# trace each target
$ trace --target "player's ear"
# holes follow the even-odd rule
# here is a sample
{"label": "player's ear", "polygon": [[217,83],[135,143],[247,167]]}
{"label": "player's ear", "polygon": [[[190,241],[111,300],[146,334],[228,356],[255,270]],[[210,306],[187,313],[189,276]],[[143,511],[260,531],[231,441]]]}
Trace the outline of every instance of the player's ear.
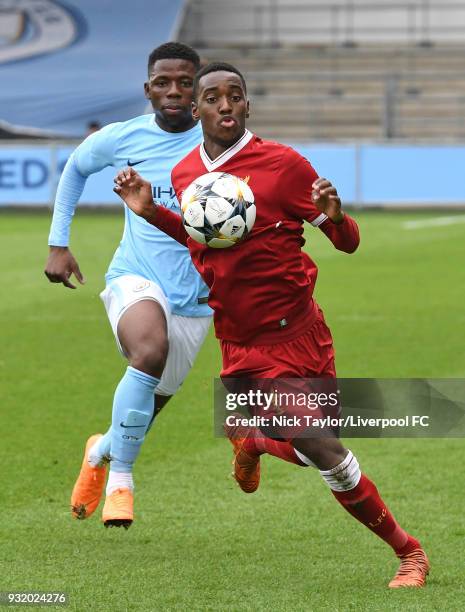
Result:
{"label": "player's ear", "polygon": [[246,107],[246,113],[245,117],[248,118],[249,118],[250,114],[249,100],[247,98]]}
{"label": "player's ear", "polygon": [[144,94],[146,99],[150,99],[149,90],[149,84],[146,80],[146,82],[144,82]]}
{"label": "player's ear", "polygon": [[192,101],[191,105],[192,115],[194,120],[199,121],[200,119],[200,117],[197,103],[194,101]]}

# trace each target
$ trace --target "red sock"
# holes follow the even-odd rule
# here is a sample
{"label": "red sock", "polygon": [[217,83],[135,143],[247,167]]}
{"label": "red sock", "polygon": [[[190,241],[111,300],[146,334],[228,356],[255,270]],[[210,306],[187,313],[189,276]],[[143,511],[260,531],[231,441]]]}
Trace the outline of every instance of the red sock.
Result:
{"label": "red sock", "polygon": [[291,463],[301,466],[307,466],[297,456],[292,445],[286,441],[276,440],[264,436],[262,437],[255,437],[253,436],[245,439],[243,447],[246,452],[252,455],[259,455],[267,453]]}
{"label": "red sock", "polygon": [[418,541],[401,528],[381,498],[374,483],[362,474],[360,481],[354,489],[342,492],[332,491],[335,497],[348,512],[392,547],[398,556],[408,554],[413,550],[421,547]]}

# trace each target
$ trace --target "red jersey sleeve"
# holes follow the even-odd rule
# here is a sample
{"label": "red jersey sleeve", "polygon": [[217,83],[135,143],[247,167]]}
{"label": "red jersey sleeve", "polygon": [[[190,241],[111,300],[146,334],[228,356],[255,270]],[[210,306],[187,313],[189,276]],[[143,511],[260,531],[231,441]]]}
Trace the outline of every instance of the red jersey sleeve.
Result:
{"label": "red jersey sleeve", "polygon": [[150,223],[186,247],[188,235],[184,228],[181,217],[177,214],[162,205],[155,205],[155,214]]}
{"label": "red jersey sleeve", "polygon": [[358,226],[354,219],[353,219],[346,213],[344,213],[344,221],[340,224],[336,224],[327,219],[318,227],[331,241],[336,248],[347,253],[353,253],[358,247],[360,240]]}
{"label": "red jersey sleeve", "polygon": [[316,206],[312,200],[312,185],[319,177],[310,163],[298,153],[288,147],[283,157],[280,175],[279,188],[283,194],[287,194],[286,205],[288,212],[297,218],[305,220],[321,230],[331,241],[337,249],[349,253],[354,252],[359,245],[359,233],[357,223],[345,213],[344,220],[341,224],[335,224],[323,213]]}

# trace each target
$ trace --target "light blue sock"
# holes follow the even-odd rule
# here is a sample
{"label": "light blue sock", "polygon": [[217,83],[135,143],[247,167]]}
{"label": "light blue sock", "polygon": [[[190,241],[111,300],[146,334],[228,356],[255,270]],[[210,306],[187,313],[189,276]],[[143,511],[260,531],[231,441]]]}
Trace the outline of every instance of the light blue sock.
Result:
{"label": "light blue sock", "polygon": [[98,442],[98,454],[104,457],[110,457],[111,453],[110,454],[111,446],[111,426]]}
{"label": "light blue sock", "polygon": [[[104,435],[100,439],[93,448],[89,456],[90,463],[93,465],[100,465],[102,460],[106,458],[110,461],[111,453],[111,430],[112,432],[111,425]],[[155,409],[156,407],[156,397],[154,394],[154,412],[150,423],[145,433],[146,436],[151,430],[157,415],[158,414]]]}
{"label": "light blue sock", "polygon": [[142,372],[129,365],[116,390],[113,403],[112,426],[105,436],[110,432],[111,458],[111,470],[117,472],[131,472],[134,463],[140,451],[148,427],[154,413],[154,395],[159,379]]}

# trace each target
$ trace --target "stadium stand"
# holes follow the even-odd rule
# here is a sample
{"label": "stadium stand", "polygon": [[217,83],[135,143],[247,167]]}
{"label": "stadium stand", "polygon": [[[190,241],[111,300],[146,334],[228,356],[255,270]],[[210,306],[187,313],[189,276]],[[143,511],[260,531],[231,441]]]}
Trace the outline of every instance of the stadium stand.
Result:
{"label": "stadium stand", "polygon": [[[450,174],[461,176],[465,131],[465,3],[451,0],[409,0],[404,4],[382,0],[247,0],[133,0],[129,9],[125,0],[67,0],[65,4],[54,0],[0,0],[0,206],[51,206],[58,178],[72,150],[88,131],[89,121],[104,125],[149,111],[141,88],[146,76],[146,58],[150,49],[167,40],[179,39],[196,46],[205,60],[229,60],[245,72],[253,107],[249,127],[263,136],[290,143],[314,161],[318,170],[334,179],[345,202],[361,205],[464,205],[465,183],[449,180]],[[88,180],[81,202],[92,207],[119,203],[112,189],[113,168],[108,168]],[[423,168],[434,168],[435,186],[425,183]],[[402,180],[394,185],[383,169],[387,167]]]}
{"label": "stadium stand", "polygon": [[[153,4],[143,0],[134,0],[129,11],[124,0],[94,2],[90,0],[62,4],[49,0],[3,1],[0,5],[0,78],[6,85],[0,98],[0,119],[12,125],[40,128],[44,138],[54,135],[82,136],[89,120],[94,119],[103,124],[140,114],[146,108],[141,91],[147,50],[174,36],[198,47],[206,58],[227,58],[239,64],[247,76],[254,105],[253,128],[274,138],[311,139],[462,139],[465,135],[465,44],[465,4],[459,1],[411,0],[407,3],[357,0],[255,0],[230,2],[226,0],[158,0]],[[292,104],[292,117],[282,122],[282,102]],[[38,133],[29,130],[34,139]]]}
{"label": "stadium stand", "polygon": [[[370,3],[360,0],[330,2],[277,0],[228,3],[224,0],[192,0],[186,6],[178,37],[202,48],[202,54],[212,58],[228,58],[245,71],[254,108],[251,126],[270,138],[304,140],[370,139],[458,140],[465,138],[465,84],[464,59],[465,7],[464,3],[414,0],[404,4],[380,0]],[[292,106],[293,112],[283,122],[282,104]]]}

